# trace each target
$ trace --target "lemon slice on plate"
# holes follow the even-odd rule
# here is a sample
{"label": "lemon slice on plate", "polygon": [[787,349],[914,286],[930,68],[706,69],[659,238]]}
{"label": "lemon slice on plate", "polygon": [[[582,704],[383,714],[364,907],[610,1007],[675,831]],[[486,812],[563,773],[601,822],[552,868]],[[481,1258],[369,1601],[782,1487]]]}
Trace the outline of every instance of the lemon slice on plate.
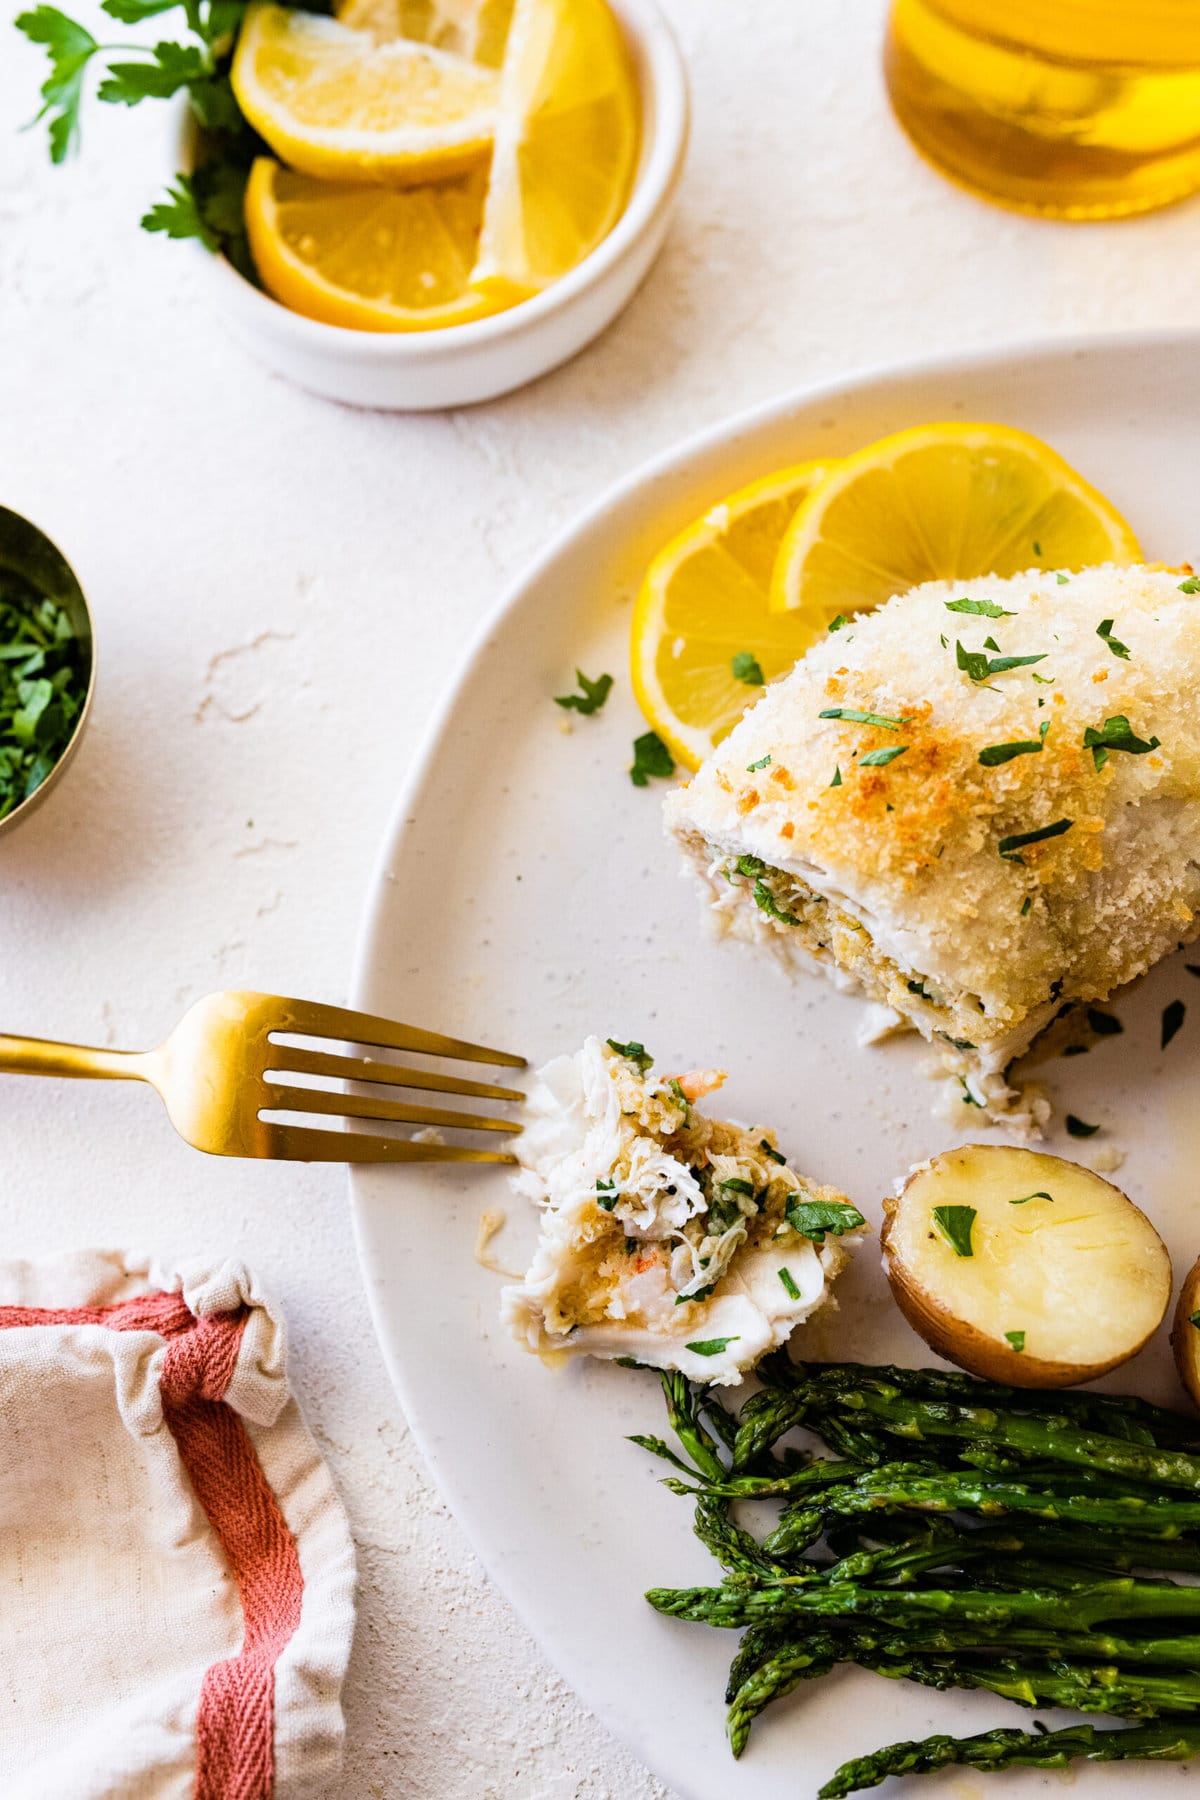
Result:
{"label": "lemon slice on plate", "polygon": [[[768,679],[790,668],[811,644],[814,635],[803,618],[769,612],[768,587],[778,548],[798,505],[836,465],[810,462],[776,472],[736,492],[683,530],[655,556],[635,602],[631,639],[632,682],[636,699],[647,719],[681,764],[693,770],[732,727],[761,690],[757,678]],[[742,674],[734,674],[735,657]]]}
{"label": "lemon slice on plate", "polygon": [[491,180],[474,280],[477,286],[521,296],[537,291],[564,275],[602,241],[624,211],[636,168],[640,131],[637,81],[621,30],[604,0],[516,0],[502,75]]}
{"label": "lemon slice on plate", "polygon": [[334,9],[336,17],[350,27],[370,31],[379,43],[401,38],[417,40],[497,69],[503,60],[514,0],[339,0]]}
{"label": "lemon slice on plate", "polygon": [[1069,570],[1106,562],[1131,563],[1142,558],[1134,533],[1110,503],[1041,440],[1014,428],[988,423],[932,423],[882,439],[843,460],[797,512],[782,543],[771,584],[771,607],[803,616],[816,634],[838,614],[867,610],[924,581],[940,578],[967,580],[989,574],[1008,576],[1038,567]]}
{"label": "lemon slice on plate", "polygon": [[236,98],[248,121],[291,168],[322,177],[402,183],[442,179],[484,163],[491,149],[500,79],[493,69],[406,39],[379,44],[371,32],[354,30],[334,19],[267,3],[250,6],[240,33],[230,75]]}
{"label": "lemon slice on plate", "polygon": [[271,158],[256,159],[246,191],[245,218],[253,259],[267,291],[291,310],[329,324],[377,332],[427,330],[462,324],[498,310],[497,305],[468,286],[481,219],[485,176],[481,173],[423,187],[402,189],[318,179],[286,169]]}

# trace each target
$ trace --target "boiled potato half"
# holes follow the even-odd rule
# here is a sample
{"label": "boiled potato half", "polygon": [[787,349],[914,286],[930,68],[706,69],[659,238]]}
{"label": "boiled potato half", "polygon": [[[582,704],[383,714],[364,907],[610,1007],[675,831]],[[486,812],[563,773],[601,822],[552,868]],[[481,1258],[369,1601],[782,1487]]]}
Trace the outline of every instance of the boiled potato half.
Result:
{"label": "boiled potato half", "polygon": [[1171,1342],[1177,1369],[1182,1384],[1193,1401],[1200,1407],[1200,1325],[1196,1321],[1200,1316],[1200,1258],[1184,1280],[1175,1311],[1171,1336]]}
{"label": "boiled potato half", "polygon": [[1158,1327],[1169,1303],[1173,1276],[1167,1250],[1143,1213],[1118,1189],[1088,1169],[1058,1157],[1003,1145],[970,1145],[942,1153],[914,1170],[898,1196],[884,1203],[883,1259],[894,1296],[909,1322],[935,1351],[973,1374],[1022,1387],[1057,1387],[1090,1380],[1133,1357]]}

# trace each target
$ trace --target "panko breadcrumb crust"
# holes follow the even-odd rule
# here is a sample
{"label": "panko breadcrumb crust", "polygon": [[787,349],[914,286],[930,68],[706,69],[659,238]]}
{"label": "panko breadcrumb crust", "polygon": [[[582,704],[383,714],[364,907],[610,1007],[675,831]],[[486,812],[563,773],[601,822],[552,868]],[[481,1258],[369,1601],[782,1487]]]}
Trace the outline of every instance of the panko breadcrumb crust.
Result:
{"label": "panko breadcrumb crust", "polygon": [[[1200,598],[1181,589],[1182,571],[1106,566],[1059,578],[1054,572],[921,586],[831,633],[756,703],[690,782],[667,797],[665,821],[715,898],[714,855],[750,855],[839,900],[901,968],[927,978],[951,1002],[956,1020],[969,1008],[976,1044],[1003,1037],[1051,1003],[1104,998],[1200,930]],[[1140,740],[1162,740],[1148,755],[1111,750],[1100,768],[1083,735],[1122,714]],[[975,681],[956,661],[956,645],[994,657],[989,637],[1003,656],[1042,656],[1040,662]],[[787,937],[791,927],[763,915],[744,881],[733,927],[744,935]],[[985,747],[1037,739],[1047,724],[1043,748],[992,767],[978,761]],[[1061,834],[1003,857],[1000,842],[1068,819],[1072,825]],[[896,995],[894,980],[885,996],[929,1037],[937,1034],[929,1009]],[[819,716],[837,706],[905,721],[895,729]],[[962,597],[992,602],[1010,616],[991,618],[947,610]],[[864,755],[902,745],[905,751],[885,766],[862,767]]]}

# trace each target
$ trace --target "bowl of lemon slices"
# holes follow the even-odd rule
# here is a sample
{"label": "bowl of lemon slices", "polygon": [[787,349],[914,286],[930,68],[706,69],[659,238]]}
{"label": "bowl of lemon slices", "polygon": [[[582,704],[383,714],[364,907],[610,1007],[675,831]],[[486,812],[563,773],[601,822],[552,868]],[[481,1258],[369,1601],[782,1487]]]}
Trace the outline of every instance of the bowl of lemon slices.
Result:
{"label": "bowl of lemon slices", "polygon": [[643,280],[663,242],[687,144],[688,94],[682,59],[654,0],[338,0],[333,16],[253,0],[238,35],[230,74],[237,106],[262,143],[245,187],[244,218],[255,281],[219,255],[207,258],[217,302],[238,339],[274,369],[311,390],[348,403],[399,409],[439,408],[481,402],[526,383],[571,357],[611,322]]}

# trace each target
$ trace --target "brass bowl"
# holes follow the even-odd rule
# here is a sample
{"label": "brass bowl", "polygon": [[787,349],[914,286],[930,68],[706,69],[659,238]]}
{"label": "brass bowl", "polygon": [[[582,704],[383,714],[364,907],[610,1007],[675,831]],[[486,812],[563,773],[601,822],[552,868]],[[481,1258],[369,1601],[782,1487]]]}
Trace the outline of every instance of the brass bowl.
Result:
{"label": "brass bowl", "polygon": [[77,752],[91,712],[95,689],[96,665],[93,624],[90,608],[73,570],[50,539],[22,515],[0,505],[0,577],[6,571],[20,575],[43,594],[64,608],[81,642],[87,661],[85,698],[71,736],[55,764],[40,786],[0,821],[0,837],[21,823],[43,802],[62,777]]}

